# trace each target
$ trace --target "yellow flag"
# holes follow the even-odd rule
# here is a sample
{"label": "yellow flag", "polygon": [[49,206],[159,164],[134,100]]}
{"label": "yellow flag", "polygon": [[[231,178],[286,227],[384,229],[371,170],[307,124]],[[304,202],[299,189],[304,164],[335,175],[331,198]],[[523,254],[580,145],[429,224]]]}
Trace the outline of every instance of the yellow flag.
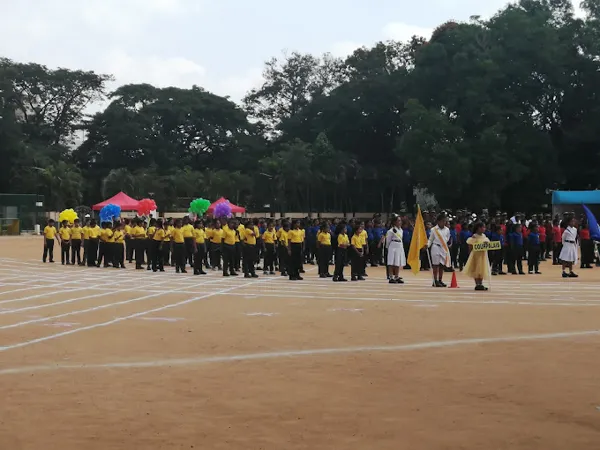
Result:
{"label": "yellow flag", "polygon": [[427,237],[423,218],[421,213],[420,206],[418,206],[417,216],[415,223],[411,242],[407,259],[407,264],[410,265],[412,272],[416,275],[420,270],[420,250],[427,245]]}

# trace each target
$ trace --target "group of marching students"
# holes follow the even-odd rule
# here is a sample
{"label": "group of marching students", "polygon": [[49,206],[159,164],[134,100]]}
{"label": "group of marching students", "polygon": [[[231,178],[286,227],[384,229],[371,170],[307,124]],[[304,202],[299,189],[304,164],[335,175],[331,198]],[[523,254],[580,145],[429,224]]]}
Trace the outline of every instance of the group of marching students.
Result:
{"label": "group of marching students", "polygon": [[[125,268],[125,262],[135,263],[135,268],[163,272],[167,266],[174,266],[177,273],[186,273],[189,266],[195,275],[206,275],[205,270],[222,271],[223,277],[238,276],[241,270],[246,278],[257,278],[261,259],[263,275],[275,275],[276,271],[292,280],[303,280],[304,264],[318,264],[319,276],[338,282],[348,281],[344,275],[344,267],[351,265],[351,281],[365,280],[368,260],[374,267],[382,263],[381,239],[387,230],[379,222],[373,231],[366,231],[364,222],[338,223],[292,220],[269,220],[228,218],[197,220],[184,217],[180,219],[125,219],[98,224],[94,219],[89,219],[82,225],[78,218],[73,224],[63,221],[56,230],[54,220],[49,220],[44,230],[44,243],[43,262],[53,262],[54,241],[58,242],[61,249],[61,264],[68,265]],[[378,239],[379,245],[370,245],[373,232]],[[330,273],[330,265],[335,265],[334,274]]]}
{"label": "group of marching students", "polygon": [[[274,275],[276,271],[292,280],[301,280],[305,264],[318,264],[319,277],[345,282],[344,268],[350,264],[350,279],[356,281],[365,280],[367,266],[387,265],[387,280],[400,284],[404,282],[397,269],[410,269],[407,260],[414,225],[407,217],[393,216],[387,223],[377,218],[367,221],[354,220],[270,220],[229,218],[192,220],[188,217],[177,219],[123,219],[98,224],[93,218],[86,218],[83,224],[78,220],[71,224],[64,220],[56,230],[54,220],[49,220],[44,230],[44,245],[43,260],[53,262],[54,241],[59,241],[62,264],[125,268],[125,262],[134,263],[136,268],[163,272],[167,266],[174,266],[177,273],[187,273],[188,266],[196,276],[206,274],[205,270],[222,271],[223,276],[236,276],[241,272],[248,278],[256,278],[258,269],[265,275]],[[577,243],[581,246],[581,268],[589,268],[594,260],[594,245],[584,224],[577,230],[573,218],[542,223],[532,220],[526,223],[518,218],[505,221],[502,217],[465,220],[450,220],[443,214],[436,217],[437,226],[425,221],[428,245],[420,250],[420,270],[434,270],[435,283],[443,287],[442,273],[458,269],[462,271],[469,260],[470,250],[477,227],[488,241],[501,241],[502,250],[488,253],[491,275],[504,275],[504,264],[511,274],[524,274],[523,261],[528,261],[528,272],[538,274],[540,262],[552,257],[555,264],[563,264],[563,277],[576,277],[572,267],[578,256]],[[330,265],[334,265],[334,274],[330,273]]]}

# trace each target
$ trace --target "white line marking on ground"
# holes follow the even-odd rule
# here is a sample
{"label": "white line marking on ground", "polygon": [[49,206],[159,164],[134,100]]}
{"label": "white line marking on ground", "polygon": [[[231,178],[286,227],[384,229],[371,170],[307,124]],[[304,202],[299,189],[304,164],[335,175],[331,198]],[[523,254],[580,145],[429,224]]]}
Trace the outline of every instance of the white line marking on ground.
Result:
{"label": "white line marking on ground", "polygon": [[[392,352],[424,350],[470,345],[492,344],[525,341],[535,341],[594,336],[600,335],[600,330],[589,330],[591,331],[568,332],[498,337],[425,342],[392,346],[369,346],[338,348],[330,348],[269,352],[237,355],[207,356],[179,359],[168,359],[148,361],[104,363],[94,364],[55,364],[9,368],[0,370],[0,375],[23,374],[63,370],[78,370],[85,369],[89,370],[106,369],[150,368],[197,365],[216,363],[225,363],[241,361],[266,360],[307,356],[333,355],[355,353],[382,352]],[[60,334],[70,334],[78,330],[72,330]]]}

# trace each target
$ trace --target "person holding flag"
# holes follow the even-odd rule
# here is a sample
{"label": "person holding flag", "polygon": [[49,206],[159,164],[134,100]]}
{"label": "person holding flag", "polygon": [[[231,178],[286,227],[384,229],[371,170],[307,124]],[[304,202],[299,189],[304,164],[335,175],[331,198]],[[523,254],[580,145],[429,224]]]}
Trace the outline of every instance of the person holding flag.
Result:
{"label": "person holding flag", "polygon": [[404,249],[402,240],[403,232],[401,228],[401,219],[399,216],[395,216],[392,221],[392,225],[385,237],[385,243],[387,251],[387,260],[389,283],[392,284],[403,284],[404,282],[399,275],[400,267],[403,267],[406,263]]}
{"label": "person holding flag", "polygon": [[417,214],[415,222],[411,241],[407,259],[407,264],[410,266],[411,270],[415,275],[419,273],[420,269],[420,252],[422,248],[426,246],[428,241],[423,218],[420,208],[420,206],[418,206]]}
{"label": "person holding flag", "polygon": [[434,281],[433,284],[434,287],[448,287],[442,280],[445,268],[450,266],[450,253],[448,243],[450,240],[450,231],[446,224],[447,220],[445,214],[440,214],[437,218],[437,225],[432,228],[428,242],[428,246],[430,250]]}

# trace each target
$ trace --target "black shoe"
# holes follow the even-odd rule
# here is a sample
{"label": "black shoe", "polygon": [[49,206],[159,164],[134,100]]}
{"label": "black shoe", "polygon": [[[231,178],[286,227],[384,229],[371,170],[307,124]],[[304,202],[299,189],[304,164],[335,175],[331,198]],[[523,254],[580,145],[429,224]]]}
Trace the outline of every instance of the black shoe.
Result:
{"label": "black shoe", "polygon": [[206,272],[202,270],[198,273],[201,275],[207,275],[207,272]]}
{"label": "black shoe", "polygon": [[152,270],[150,266],[148,266],[147,269],[148,271]]}
{"label": "black shoe", "polygon": [[562,278],[567,278],[570,276],[565,272],[563,270],[562,274]]}
{"label": "black shoe", "polygon": [[402,278],[398,278],[397,280],[396,278],[396,284],[403,284],[405,283],[403,279]]}
{"label": "black shoe", "polygon": [[326,278],[328,277],[324,274],[320,274],[319,277],[322,278]]}
{"label": "black shoe", "polygon": [[271,271],[270,270],[269,275],[276,275],[276,272],[275,271]]}
{"label": "black shoe", "polygon": [[502,275],[500,276],[505,275],[506,275],[508,274],[502,271],[501,271],[497,273],[499,274],[497,275]]}
{"label": "black shoe", "polygon": [[185,274],[188,273],[184,268],[182,271],[181,269],[181,273]]}
{"label": "black shoe", "polygon": [[364,277],[368,277],[369,276],[365,273],[361,273],[363,274],[360,276]]}
{"label": "black shoe", "polygon": [[304,279],[304,278],[300,276],[299,276],[295,279],[299,281],[305,280]]}
{"label": "black shoe", "polygon": [[258,278],[260,277],[256,274],[252,274],[251,277],[252,278]]}
{"label": "black shoe", "polygon": [[365,281],[365,278],[362,276],[360,276],[356,279],[359,281]]}
{"label": "black shoe", "polygon": [[332,281],[335,282],[337,282],[342,281],[337,277],[333,277]]}
{"label": "black shoe", "polygon": [[235,277],[240,275],[236,272],[231,272],[230,275]]}
{"label": "black shoe", "polygon": [[390,278],[388,282],[390,283],[388,284],[397,284],[397,280],[392,278]]}
{"label": "black shoe", "polygon": [[353,281],[358,281],[358,280],[356,276],[352,276],[351,279],[351,281],[355,282]]}
{"label": "black shoe", "polygon": [[305,271],[306,270],[302,269],[298,272],[301,273],[305,273]]}
{"label": "black shoe", "polygon": [[298,279],[295,277],[290,276],[289,279],[291,281],[295,281]]}
{"label": "black shoe", "polygon": [[228,277],[231,276],[227,273],[223,273],[223,277]]}
{"label": "black shoe", "polygon": [[496,276],[499,274],[496,272],[492,272],[491,274],[492,276]]}
{"label": "black shoe", "polygon": [[250,278],[252,277],[248,274],[244,274],[244,278]]}
{"label": "black shoe", "polygon": [[573,272],[570,272],[568,275],[569,278],[576,278],[579,276]]}
{"label": "black shoe", "polygon": [[[160,272],[165,272],[165,269],[159,269]],[[124,268],[126,267],[121,267]]]}
{"label": "black shoe", "polygon": [[525,275],[525,272],[519,272],[519,275]]}
{"label": "black shoe", "polygon": [[535,274],[543,274],[539,271],[535,271]]}
{"label": "black shoe", "polygon": [[534,273],[532,271],[528,271],[529,276],[530,275]]}
{"label": "black shoe", "polygon": [[341,282],[348,282],[348,280],[344,278],[339,278],[338,281]]}
{"label": "black shoe", "polygon": [[476,291],[487,291],[488,289],[488,288],[482,285],[476,285],[475,288]]}

